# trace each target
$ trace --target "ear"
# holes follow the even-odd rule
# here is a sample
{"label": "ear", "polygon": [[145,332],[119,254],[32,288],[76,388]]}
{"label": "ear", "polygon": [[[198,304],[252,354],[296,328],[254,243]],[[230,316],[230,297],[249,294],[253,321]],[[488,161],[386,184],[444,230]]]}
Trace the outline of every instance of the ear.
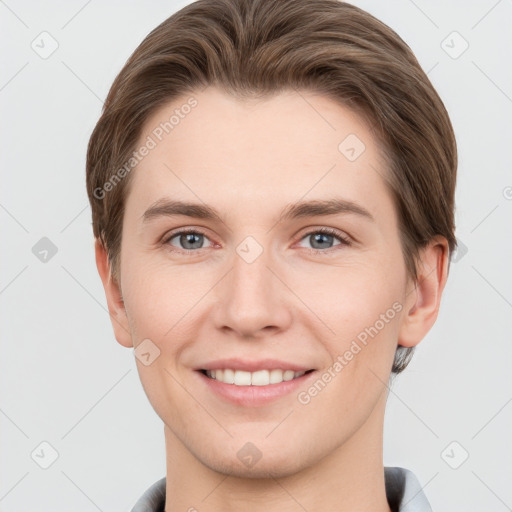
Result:
{"label": "ear", "polygon": [[405,312],[399,331],[398,344],[404,347],[412,347],[417,345],[425,336],[436,321],[440,305],[441,297],[447,279],[449,264],[449,246],[445,237],[437,236],[424,248],[420,252],[420,257],[417,282],[413,283],[413,287],[407,294]]}
{"label": "ear", "polygon": [[132,347],[133,344],[130,332],[130,328],[121,291],[117,282],[113,280],[110,269],[107,252],[99,239],[95,239],[95,252],[97,268],[102,281],[106,296],[110,318],[112,323],[116,339],[123,347]]}

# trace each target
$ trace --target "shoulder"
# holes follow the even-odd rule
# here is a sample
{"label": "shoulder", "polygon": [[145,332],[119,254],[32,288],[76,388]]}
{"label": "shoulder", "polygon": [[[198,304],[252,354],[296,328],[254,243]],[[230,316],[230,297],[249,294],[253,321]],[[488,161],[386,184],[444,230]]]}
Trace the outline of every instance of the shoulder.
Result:
{"label": "shoulder", "polygon": [[432,512],[431,507],[415,474],[411,471],[405,468],[399,467],[384,467],[386,493],[389,504],[393,512]]}
{"label": "shoulder", "polygon": [[[392,512],[432,512],[430,505],[416,476],[413,472],[405,468],[384,466],[386,496]],[[136,503],[130,512],[164,512],[166,487],[166,478],[163,477],[146,490]]]}
{"label": "shoulder", "polygon": [[164,512],[166,487],[166,477],[163,477],[148,488],[138,500],[130,512]]}

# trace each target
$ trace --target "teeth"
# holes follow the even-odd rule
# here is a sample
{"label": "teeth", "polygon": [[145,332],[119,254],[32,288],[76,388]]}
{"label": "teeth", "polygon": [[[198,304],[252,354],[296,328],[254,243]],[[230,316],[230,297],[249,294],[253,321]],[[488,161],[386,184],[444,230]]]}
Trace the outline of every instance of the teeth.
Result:
{"label": "teeth", "polygon": [[207,370],[206,373],[209,377],[227,384],[234,384],[240,386],[262,386],[271,384],[275,384],[297,378],[305,374],[305,371],[294,372],[293,370],[283,370],[279,369],[267,370],[261,370],[253,372],[229,369],[218,369],[216,370]]}

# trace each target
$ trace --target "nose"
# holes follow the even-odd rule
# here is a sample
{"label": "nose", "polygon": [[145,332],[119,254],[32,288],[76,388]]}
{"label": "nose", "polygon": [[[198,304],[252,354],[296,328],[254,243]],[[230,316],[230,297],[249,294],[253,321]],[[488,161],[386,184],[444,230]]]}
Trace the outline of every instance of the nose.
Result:
{"label": "nose", "polygon": [[234,253],[232,269],[216,288],[217,298],[214,320],[217,328],[221,330],[235,332],[239,337],[248,338],[259,338],[280,332],[287,329],[291,322],[292,314],[290,301],[293,295],[279,277],[279,272],[265,250],[253,261],[247,260],[238,253]]}

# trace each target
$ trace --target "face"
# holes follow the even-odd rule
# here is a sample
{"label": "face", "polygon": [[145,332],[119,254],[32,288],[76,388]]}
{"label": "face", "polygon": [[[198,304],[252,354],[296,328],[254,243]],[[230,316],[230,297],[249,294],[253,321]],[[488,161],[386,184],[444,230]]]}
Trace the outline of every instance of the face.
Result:
{"label": "face", "polygon": [[[383,177],[386,171],[377,142],[362,118],[328,98],[308,92],[287,92],[256,102],[240,102],[211,87],[192,95],[198,103],[185,109],[189,95],[158,110],[145,124],[138,148],[151,138],[155,143],[136,167],[126,203],[121,250],[121,287],[131,344],[147,359],[137,358],[138,371],[147,396],[168,429],[195,458],[211,469],[241,476],[284,475],[307,467],[346,445],[371,417],[382,400],[394,357],[401,323],[410,298],[395,209]],[[314,371],[284,382],[245,387],[214,380],[199,371],[206,368],[235,369],[253,361],[260,370],[295,368]],[[160,127],[179,109],[179,120],[168,134]],[[243,456],[262,457],[252,467]],[[232,375],[240,383],[247,378],[246,372]],[[194,204],[196,208],[180,206],[179,202]],[[268,375],[260,371],[253,382]],[[267,373],[279,379],[279,371]]]}

